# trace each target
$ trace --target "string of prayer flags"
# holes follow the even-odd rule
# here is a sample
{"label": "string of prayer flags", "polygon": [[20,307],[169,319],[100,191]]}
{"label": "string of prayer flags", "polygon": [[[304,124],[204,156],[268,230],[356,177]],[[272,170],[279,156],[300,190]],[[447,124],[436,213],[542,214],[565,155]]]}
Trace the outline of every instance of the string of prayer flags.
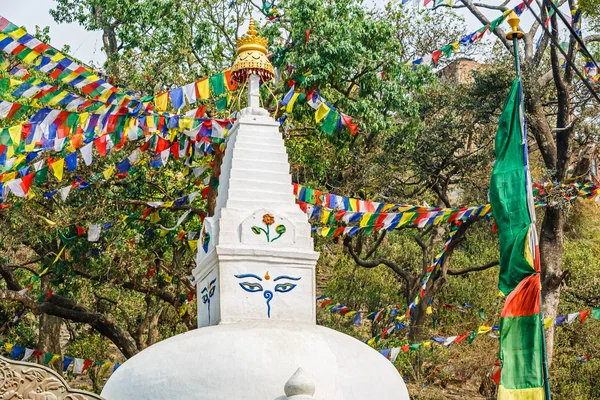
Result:
{"label": "string of prayer flags", "polygon": [[220,111],[226,108],[227,102],[227,97],[223,95],[228,91],[232,91],[237,90],[238,85],[231,77],[231,70],[224,71],[210,76],[210,77],[201,79],[181,87],[177,87],[166,92],[163,92],[155,96],[154,101],[155,109],[159,112],[164,112],[168,110],[169,100],[175,110],[179,110],[184,107],[186,103],[191,106],[195,104],[197,100],[206,100],[211,98],[211,93],[215,100],[215,104]]}
{"label": "string of prayer flags", "polygon": [[295,81],[290,81],[290,90],[284,96],[281,102],[281,106],[285,108],[288,114],[292,112],[295,104],[298,100],[306,101],[315,111],[315,122],[318,123],[322,122],[321,129],[325,134],[332,135],[336,130],[341,131],[343,127],[347,127],[350,131],[352,135],[356,135],[358,131],[358,124],[352,122],[352,117],[341,112],[321,97],[318,91],[310,89],[305,95],[304,90],[296,90],[296,85]]}
{"label": "string of prayer flags", "polygon": [[0,49],[16,57],[25,63],[31,65],[38,70],[47,73],[53,79],[77,88],[91,98],[96,97],[105,102],[116,102],[129,101],[131,97],[101,78],[90,69],[80,65],[60,52],[39,40],[5,18],[0,15]]}
{"label": "string of prayer flags", "polygon": [[66,373],[71,366],[72,365],[73,374],[78,375],[84,374],[90,367],[95,366],[102,367],[107,365],[111,368],[107,368],[104,372],[109,371],[113,372],[117,370],[121,364],[110,361],[96,361],[87,359],[83,359],[69,356],[44,352],[40,350],[14,344],[7,341],[6,342],[0,341],[0,347],[4,349],[5,352],[9,354],[12,359],[19,360],[25,362],[31,362],[32,357],[40,357],[43,365],[50,366],[54,365],[62,356],[62,371]]}
{"label": "string of prayer flags", "polygon": [[[459,50],[460,47],[466,47],[480,39],[487,33],[492,32],[514,11],[517,15],[521,15],[526,8],[525,1],[529,4],[534,0],[525,0],[514,7],[506,11],[499,17],[491,21],[486,25],[460,39],[432,52],[432,53],[417,58],[407,64],[415,66],[420,65],[427,66],[436,65],[441,57],[450,57]],[[435,6],[442,4],[452,3],[452,0],[435,0]],[[427,5],[430,0],[425,0],[425,5]]]}

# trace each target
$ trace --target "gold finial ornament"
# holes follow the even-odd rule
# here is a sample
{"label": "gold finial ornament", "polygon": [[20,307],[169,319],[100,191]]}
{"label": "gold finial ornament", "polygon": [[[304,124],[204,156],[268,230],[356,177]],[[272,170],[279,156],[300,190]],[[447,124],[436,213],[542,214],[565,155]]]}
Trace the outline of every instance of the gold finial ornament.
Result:
{"label": "gold finial ornament", "polygon": [[237,40],[237,57],[231,69],[231,75],[234,80],[241,83],[246,81],[249,75],[255,74],[260,77],[262,82],[270,80],[274,77],[274,70],[272,65],[267,57],[267,47],[268,43],[267,39],[257,36],[254,19],[250,17],[249,27],[246,35]]}
{"label": "gold finial ornament", "polygon": [[511,26],[512,30],[512,31],[506,34],[506,39],[511,40],[516,37],[516,39],[521,39],[525,36],[523,32],[518,30],[518,26],[520,22],[520,19],[514,11],[512,11],[507,21],[510,26]]}

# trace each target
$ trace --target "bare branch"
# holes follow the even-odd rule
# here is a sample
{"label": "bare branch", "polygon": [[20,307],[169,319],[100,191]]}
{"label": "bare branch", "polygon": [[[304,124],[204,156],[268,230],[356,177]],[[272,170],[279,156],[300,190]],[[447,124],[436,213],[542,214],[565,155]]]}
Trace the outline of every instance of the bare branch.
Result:
{"label": "bare branch", "polygon": [[447,272],[448,275],[456,276],[461,275],[467,274],[471,272],[481,271],[486,270],[495,266],[499,265],[499,261],[494,261],[487,264],[479,266],[475,266],[466,268],[465,269],[457,270],[448,269]]}

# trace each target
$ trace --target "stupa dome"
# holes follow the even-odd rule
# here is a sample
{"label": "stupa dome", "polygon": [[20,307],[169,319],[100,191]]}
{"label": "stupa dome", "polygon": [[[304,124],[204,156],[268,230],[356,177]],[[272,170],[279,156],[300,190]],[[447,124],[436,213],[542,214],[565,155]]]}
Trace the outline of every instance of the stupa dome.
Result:
{"label": "stupa dome", "polygon": [[300,367],[314,378],[314,400],[409,400],[409,395],[401,377],[392,364],[379,353],[363,343],[349,336],[319,325],[266,321],[237,324],[223,324],[190,331],[155,344],[127,361],[113,375],[104,388],[102,396],[108,400],[157,399],[238,400],[285,400],[284,385]]}

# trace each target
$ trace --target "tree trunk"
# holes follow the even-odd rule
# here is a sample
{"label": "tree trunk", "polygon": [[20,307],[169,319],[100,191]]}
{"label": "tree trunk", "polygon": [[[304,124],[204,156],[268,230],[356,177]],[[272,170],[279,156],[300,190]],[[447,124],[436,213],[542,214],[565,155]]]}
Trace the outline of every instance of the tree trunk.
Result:
{"label": "tree trunk", "polygon": [[[41,313],[39,320],[39,335],[38,348],[45,352],[56,354],[62,354],[62,350],[60,344],[60,340],[62,320],[61,318]],[[50,290],[49,280],[49,276],[47,275],[41,278],[41,291],[43,295]],[[57,360],[50,367],[60,373],[62,372],[62,364],[61,360]]]}
{"label": "tree trunk", "polygon": [[[562,276],[562,261],[564,234],[564,226],[565,218],[564,211],[558,208],[548,208],[545,214],[541,230],[540,241],[540,255],[542,279],[542,290],[544,314],[544,318],[556,318],[560,297]],[[553,354],[554,334],[554,326],[551,326],[546,332],[546,339],[548,359],[548,363],[551,363]]]}
{"label": "tree trunk", "polygon": [[207,216],[213,216],[215,211],[216,203],[218,192],[218,186],[219,178],[221,171],[221,167],[223,160],[224,156],[224,152],[220,152],[215,154],[214,161],[214,165],[212,169],[210,181],[210,188],[207,197]]}

